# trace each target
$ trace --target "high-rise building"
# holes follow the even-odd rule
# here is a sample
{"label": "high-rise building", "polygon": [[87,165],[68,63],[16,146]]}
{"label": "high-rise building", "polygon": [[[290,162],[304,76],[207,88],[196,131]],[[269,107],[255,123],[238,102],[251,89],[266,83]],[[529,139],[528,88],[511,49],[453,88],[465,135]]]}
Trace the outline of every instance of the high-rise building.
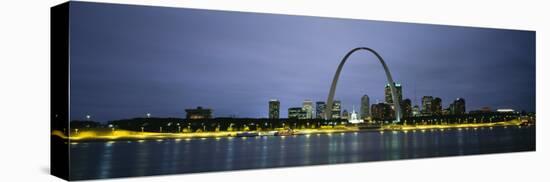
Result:
{"label": "high-rise building", "polygon": [[326,103],[322,101],[318,101],[317,103],[316,101],[316,118],[319,119],[324,119],[325,117],[325,112],[324,114],[326,107]]}
{"label": "high-rise building", "polygon": [[418,105],[415,105],[412,109],[412,116],[415,117],[421,116],[421,114],[420,109]]}
{"label": "high-rise building", "polygon": [[453,101],[449,108],[450,108],[450,114],[454,115],[458,115],[465,114],[466,109],[465,106],[465,99],[461,98],[457,98],[457,99]]}
{"label": "high-rise building", "polygon": [[387,120],[393,118],[393,110],[389,104],[383,103],[377,103],[379,104],[375,104],[371,105],[371,117],[375,120]]}
{"label": "high-rise building", "polygon": [[370,118],[370,100],[368,96],[369,95],[363,95],[361,98],[360,115],[363,120],[366,120],[369,116]]}
{"label": "high-rise building", "polygon": [[428,115],[428,116],[432,114],[432,105],[433,97],[431,96],[423,96],[422,99],[422,112],[421,110],[422,115]]}
{"label": "high-rise building", "polygon": [[379,105],[382,103],[378,103],[376,104],[372,104],[371,107],[371,116],[373,120],[380,120],[383,116],[383,111],[381,110],[383,110],[381,106]]}
{"label": "high-rise building", "polygon": [[275,99],[271,99],[269,102],[269,114],[268,118],[271,119],[279,119],[280,115],[280,101],[279,101]]}
{"label": "high-rise building", "polygon": [[[385,102],[388,104],[393,105],[393,100],[391,90],[391,88],[389,84],[386,84],[385,89]],[[403,101],[402,100],[402,88],[401,84],[397,83],[394,83],[394,85],[396,89],[396,94],[399,102]]]}
{"label": "high-rise building", "polygon": [[331,114],[333,119],[340,119],[341,117],[341,101],[337,100],[336,99],[333,103],[332,109],[332,113]]}
{"label": "high-rise building", "polygon": [[302,105],[302,109],[305,113],[306,114],[305,118],[308,119],[313,119],[313,102],[310,100],[304,100]]}
{"label": "high-rise building", "polygon": [[407,99],[402,100],[401,104],[402,116],[403,118],[407,118],[412,116],[412,113],[411,100],[407,98]]}
{"label": "high-rise building", "polygon": [[437,97],[435,97],[432,101],[431,105],[432,109],[431,111],[433,115],[441,115],[442,113],[442,102],[441,98]]}
{"label": "high-rise building", "polygon": [[306,112],[301,108],[303,107],[291,107],[293,108],[288,108],[288,118],[291,119],[305,119],[306,117]]}

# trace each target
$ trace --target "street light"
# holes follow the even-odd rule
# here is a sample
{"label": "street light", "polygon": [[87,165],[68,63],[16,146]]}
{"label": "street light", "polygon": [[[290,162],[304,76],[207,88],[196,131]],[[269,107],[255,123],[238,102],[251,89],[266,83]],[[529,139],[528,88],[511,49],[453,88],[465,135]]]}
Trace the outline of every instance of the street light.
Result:
{"label": "street light", "polygon": [[150,113],[146,113],[147,118],[150,118],[151,114]]}
{"label": "street light", "polygon": [[85,116],[88,121],[90,120],[91,116],[89,115],[87,115]]}

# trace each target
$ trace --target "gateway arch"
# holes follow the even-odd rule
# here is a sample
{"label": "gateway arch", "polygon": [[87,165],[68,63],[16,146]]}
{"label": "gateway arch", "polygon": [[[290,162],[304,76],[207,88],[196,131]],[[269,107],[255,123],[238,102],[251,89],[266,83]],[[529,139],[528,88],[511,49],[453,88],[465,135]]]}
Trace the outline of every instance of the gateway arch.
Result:
{"label": "gateway arch", "polygon": [[398,98],[396,94],[396,89],[392,77],[388,68],[386,64],[380,55],[372,49],[367,47],[359,47],[353,49],[346,54],[340,63],[337,69],[333,79],[327,100],[327,104],[325,110],[325,118],[330,120],[332,117],[332,109],[334,96],[336,88],[340,73],[346,61],[350,55],[357,51],[361,50],[365,50],[370,52],[374,54],[378,59],[382,65],[384,69],[388,82],[390,86],[395,113],[396,119],[397,120],[393,122],[400,122],[401,114],[400,104]]}

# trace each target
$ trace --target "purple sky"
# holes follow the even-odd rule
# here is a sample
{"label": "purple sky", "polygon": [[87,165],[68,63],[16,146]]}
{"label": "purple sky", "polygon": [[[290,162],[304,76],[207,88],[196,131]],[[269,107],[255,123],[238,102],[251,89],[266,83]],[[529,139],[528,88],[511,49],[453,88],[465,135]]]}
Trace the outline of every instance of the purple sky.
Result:
{"label": "purple sky", "polygon": [[[99,121],[145,116],[148,112],[157,117],[185,117],[185,109],[200,106],[212,108],[216,117],[235,115],[239,117],[267,117],[269,99],[276,98],[281,101],[281,117],[286,117],[288,107],[301,106],[303,100],[325,101],[333,75],[340,60],[351,49],[363,46],[373,48],[385,59],[395,81],[403,85],[404,98],[409,98],[419,104],[422,96],[429,95],[441,97],[445,108],[457,97],[466,98],[467,110],[474,110],[484,106],[531,111],[535,111],[535,32],[507,30],[340,19],[202,10],[101,4],[80,2],[72,2],[70,15],[71,101],[71,119],[83,119],[86,114],[92,115],[93,119]],[[342,72],[335,98],[341,100],[344,108],[350,110],[354,104],[358,108],[362,94],[370,95],[371,103],[383,100],[384,86],[386,82],[382,67],[373,55],[367,52],[357,52],[349,59]]]}

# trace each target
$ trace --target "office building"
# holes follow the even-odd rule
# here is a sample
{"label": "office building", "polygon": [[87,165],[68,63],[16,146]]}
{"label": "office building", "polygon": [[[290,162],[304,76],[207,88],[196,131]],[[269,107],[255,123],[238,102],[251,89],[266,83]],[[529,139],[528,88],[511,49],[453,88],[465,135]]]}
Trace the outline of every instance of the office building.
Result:
{"label": "office building", "polygon": [[316,101],[316,118],[319,119],[324,119],[325,117],[325,115],[326,103],[322,101],[318,101],[317,103]]}
{"label": "office building", "polygon": [[432,101],[431,105],[432,109],[431,108],[432,115],[438,115],[436,116],[442,115],[442,102],[441,98],[437,97],[435,97]]}
{"label": "office building", "polygon": [[333,103],[332,110],[332,114],[331,112],[332,118],[333,119],[340,119],[341,117],[341,101],[337,100],[336,99]]}
{"label": "office building", "polygon": [[302,109],[305,113],[305,118],[308,119],[313,119],[313,102],[310,100],[304,100],[302,105]]}
{"label": "office building", "polygon": [[453,101],[453,102],[450,106],[450,113],[453,115],[461,115],[466,113],[465,103],[465,99],[461,98],[457,98],[457,99]]}
{"label": "office building", "polygon": [[[393,100],[391,90],[391,88],[389,84],[386,84],[384,94],[385,92],[385,102],[388,104],[393,105]],[[402,88],[401,84],[397,83],[394,83],[394,85],[396,89],[396,94],[399,102],[403,101],[402,100]]]}
{"label": "office building", "polygon": [[279,119],[280,117],[280,101],[279,101],[275,99],[271,99],[269,102],[269,111],[268,118],[271,119]]}
{"label": "office building", "polygon": [[431,96],[423,96],[422,99],[422,109],[421,114],[425,116],[431,116],[432,114],[432,105],[433,97]]}
{"label": "office building", "polygon": [[301,108],[303,107],[293,107],[288,109],[288,118],[291,119],[305,119],[306,117],[306,112]]}
{"label": "office building", "polygon": [[415,117],[421,116],[421,112],[419,107],[420,106],[416,105],[412,108],[412,116]]}
{"label": "office building", "polygon": [[370,100],[368,96],[369,95],[363,95],[361,98],[360,113],[360,117],[364,119],[362,120],[366,120],[369,116],[370,118]]}
{"label": "office building", "polygon": [[408,99],[404,99],[401,103],[402,116],[403,118],[407,118],[412,116],[412,113],[411,100],[407,98]]}
{"label": "office building", "polygon": [[393,118],[394,112],[392,108],[389,104],[383,103],[377,103],[379,104],[375,104],[371,105],[371,117],[375,120],[388,120]]}

